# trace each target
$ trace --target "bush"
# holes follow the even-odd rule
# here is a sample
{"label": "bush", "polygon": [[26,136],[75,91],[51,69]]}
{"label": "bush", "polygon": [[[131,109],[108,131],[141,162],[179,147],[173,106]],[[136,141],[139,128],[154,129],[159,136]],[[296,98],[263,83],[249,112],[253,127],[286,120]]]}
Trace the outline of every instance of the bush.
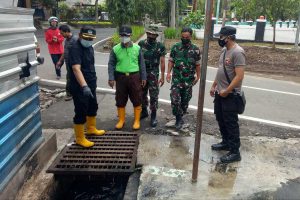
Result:
{"label": "bush", "polygon": [[166,39],[176,39],[181,37],[181,29],[172,28],[168,28],[164,30],[164,35]]}
{"label": "bush", "polygon": [[[143,26],[132,26],[132,34],[131,39],[134,43],[135,42],[145,33],[145,31]],[[113,34],[112,39],[112,46],[114,46],[119,43],[120,43],[120,41],[119,32],[118,34],[117,32]]]}
{"label": "bush", "polygon": [[186,26],[188,26],[199,29],[203,26],[204,22],[204,16],[200,14],[202,13],[199,11],[195,12],[192,12],[188,14],[188,16],[183,19],[183,24]]}

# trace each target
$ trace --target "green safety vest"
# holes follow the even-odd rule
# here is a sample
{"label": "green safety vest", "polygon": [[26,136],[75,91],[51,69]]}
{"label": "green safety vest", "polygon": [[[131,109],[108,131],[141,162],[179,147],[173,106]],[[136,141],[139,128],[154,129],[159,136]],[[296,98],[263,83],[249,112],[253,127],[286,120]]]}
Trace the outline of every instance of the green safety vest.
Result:
{"label": "green safety vest", "polygon": [[140,46],[135,44],[134,44],[130,47],[125,48],[121,46],[121,43],[112,48],[115,54],[117,59],[116,70],[118,72],[126,73],[135,72],[139,71],[139,56]]}

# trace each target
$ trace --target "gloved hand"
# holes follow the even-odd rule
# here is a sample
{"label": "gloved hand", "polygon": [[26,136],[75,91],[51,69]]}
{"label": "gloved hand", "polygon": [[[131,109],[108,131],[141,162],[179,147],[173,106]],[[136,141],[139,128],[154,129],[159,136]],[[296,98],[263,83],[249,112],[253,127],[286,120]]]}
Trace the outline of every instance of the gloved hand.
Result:
{"label": "gloved hand", "polygon": [[86,85],[82,87],[83,95],[89,97],[94,98],[93,94],[92,93],[90,88]]}

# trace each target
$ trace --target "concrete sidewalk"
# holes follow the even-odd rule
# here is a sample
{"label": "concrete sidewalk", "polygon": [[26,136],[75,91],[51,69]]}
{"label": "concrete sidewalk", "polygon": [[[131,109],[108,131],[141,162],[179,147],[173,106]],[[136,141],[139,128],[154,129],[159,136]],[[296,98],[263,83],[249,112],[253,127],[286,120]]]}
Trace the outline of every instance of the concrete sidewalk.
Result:
{"label": "concrete sidewalk", "polygon": [[[140,143],[138,151],[138,164],[142,165],[138,195],[138,199],[211,199],[300,199],[300,137],[294,137],[295,130],[286,129],[278,127],[272,127],[262,124],[241,120],[241,149],[242,161],[227,165],[218,163],[219,157],[227,152],[213,152],[210,148],[211,144],[219,141],[217,124],[213,115],[205,113],[204,116],[198,179],[198,183],[191,183],[191,176],[193,156],[195,125],[196,120],[194,112],[184,117],[188,124],[187,131],[178,135],[173,135],[172,128],[166,128],[165,124],[172,120],[170,105],[161,104],[158,114],[159,124],[157,128],[150,128],[148,119],[142,121]],[[59,138],[64,138],[65,132],[72,132],[73,102],[60,100],[41,113],[44,131],[54,130]],[[97,118],[97,128],[103,128],[109,131],[114,129],[117,118],[114,95],[106,93],[98,93],[99,110]],[[132,131],[133,115],[133,109],[129,101],[126,112],[126,120],[124,131]],[[280,139],[280,132],[290,136],[290,138]],[[277,137],[270,137],[272,135]]]}

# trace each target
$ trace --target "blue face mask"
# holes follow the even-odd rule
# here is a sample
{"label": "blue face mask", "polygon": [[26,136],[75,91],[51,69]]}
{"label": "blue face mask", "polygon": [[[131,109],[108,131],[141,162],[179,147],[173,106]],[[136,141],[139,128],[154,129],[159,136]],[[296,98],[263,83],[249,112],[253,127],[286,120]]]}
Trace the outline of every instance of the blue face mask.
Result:
{"label": "blue face mask", "polygon": [[90,41],[82,39],[80,41],[83,47],[87,48],[91,46],[92,46],[93,42],[94,41]]}

